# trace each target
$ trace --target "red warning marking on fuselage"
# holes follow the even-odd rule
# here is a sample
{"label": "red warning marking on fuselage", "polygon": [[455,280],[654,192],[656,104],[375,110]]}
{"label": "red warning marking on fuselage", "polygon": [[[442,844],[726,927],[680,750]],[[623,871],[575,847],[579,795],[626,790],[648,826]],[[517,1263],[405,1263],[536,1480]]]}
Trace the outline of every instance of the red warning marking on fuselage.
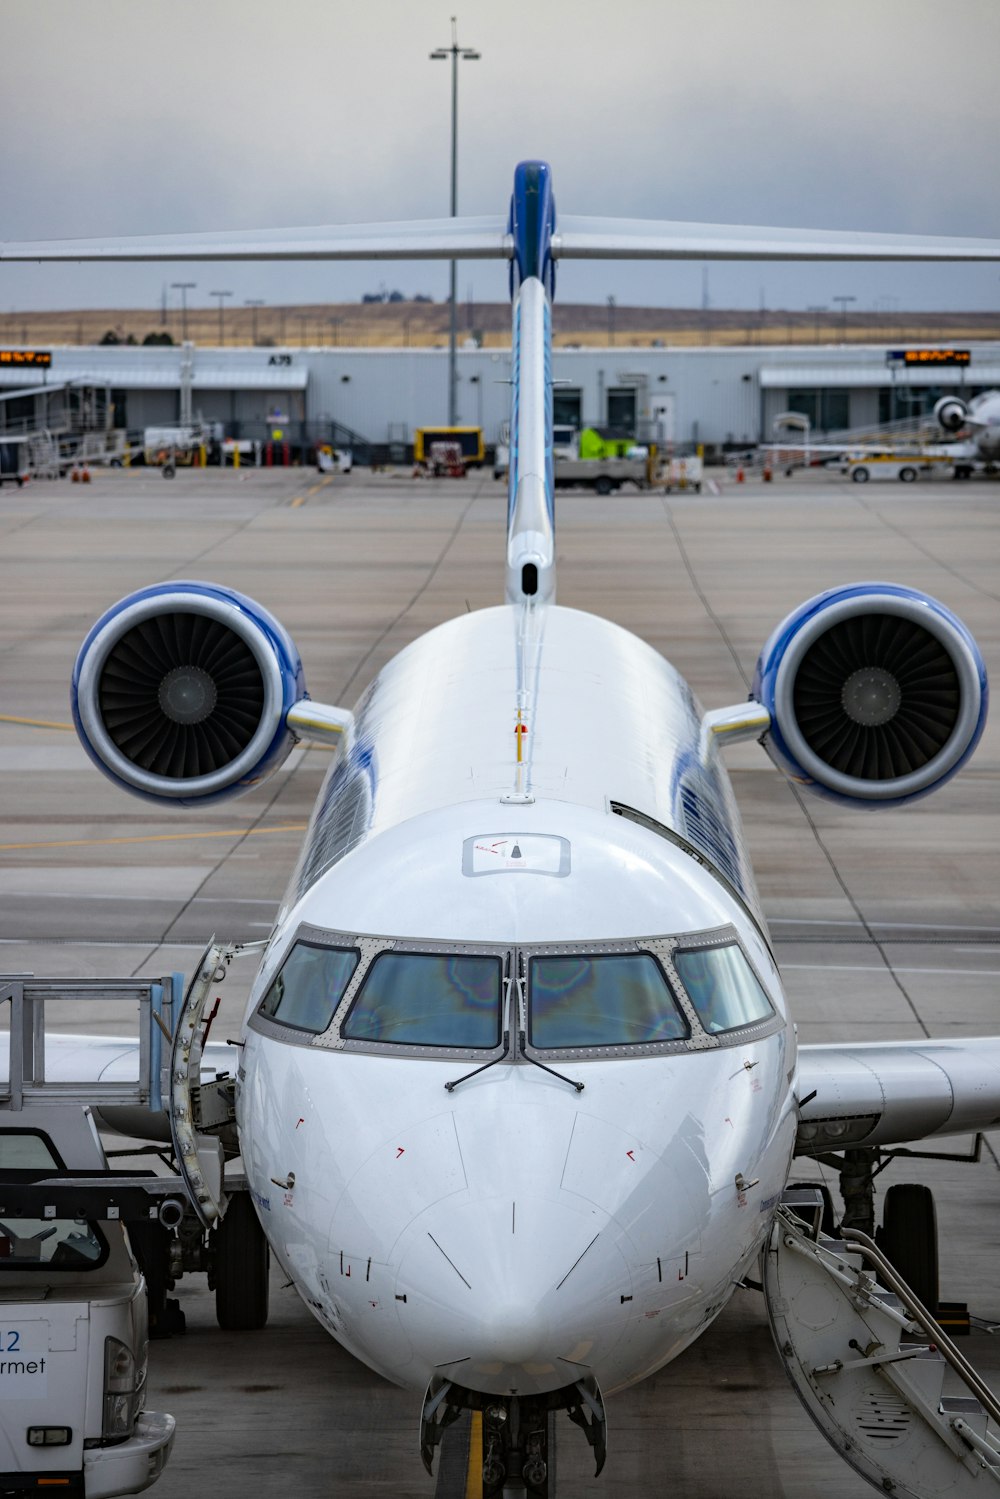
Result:
{"label": "red warning marking on fuselage", "polygon": [[396,1159],[398,1160],[404,1153],[404,1147],[397,1147],[397,1152]]}
{"label": "red warning marking on fuselage", "polygon": [[300,1125],[305,1122],[304,1118],[300,1117],[297,1121],[295,1128],[297,1130]]}
{"label": "red warning marking on fuselage", "polygon": [[627,1157],[634,1162],[635,1162],[634,1150],[628,1150],[626,1153]]}

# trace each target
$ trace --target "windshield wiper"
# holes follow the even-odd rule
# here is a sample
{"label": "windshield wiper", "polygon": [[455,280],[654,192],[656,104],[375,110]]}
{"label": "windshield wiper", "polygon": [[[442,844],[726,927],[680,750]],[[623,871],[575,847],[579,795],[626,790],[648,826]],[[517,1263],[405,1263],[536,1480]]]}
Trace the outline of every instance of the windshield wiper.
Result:
{"label": "windshield wiper", "polygon": [[535,1057],[528,1055],[526,1048],[526,1017],[525,980],[522,972],[516,981],[518,990],[519,1008],[519,1018],[518,1039],[519,1051],[524,1060],[538,1067],[571,1086],[578,1092],[582,1092],[584,1088],[584,1083],[576,1081],[550,1067]]}
{"label": "windshield wiper", "polygon": [[450,1092],[466,1081],[508,1058],[510,1050],[510,953],[506,957],[503,979],[505,1024],[501,1054],[455,1080],[444,1083],[445,1090]]}

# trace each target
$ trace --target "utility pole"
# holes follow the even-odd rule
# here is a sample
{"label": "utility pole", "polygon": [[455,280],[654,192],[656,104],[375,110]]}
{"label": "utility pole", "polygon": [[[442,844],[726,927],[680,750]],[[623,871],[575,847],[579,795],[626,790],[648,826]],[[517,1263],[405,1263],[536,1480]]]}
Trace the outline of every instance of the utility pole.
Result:
{"label": "utility pole", "polygon": [[258,330],[257,317],[257,309],[265,305],[264,299],[248,299],[243,304],[252,309],[252,342],[253,346],[257,346],[257,334]]}
{"label": "utility pole", "polygon": [[[460,48],[457,43],[456,17],[451,17],[452,43],[450,47],[437,49],[429,55],[431,60],[451,60],[451,182],[450,213],[452,218],[457,217],[457,152],[458,62],[460,57],[464,60],[479,60],[482,54],[471,48]],[[457,262],[452,259],[450,263],[449,293],[448,425],[457,425],[457,376],[456,353],[457,329]]]}
{"label": "utility pole", "polygon": [[856,296],[850,296],[838,295],[831,298],[832,302],[840,304],[841,310],[841,322],[842,342],[846,344],[847,338],[847,304],[858,301]]}
{"label": "utility pole", "polygon": [[218,299],[219,331],[219,339],[220,347],[224,347],[225,343],[224,332],[224,299],[233,296],[232,290],[218,290],[210,292],[210,295]]}
{"label": "utility pole", "polygon": [[182,342],[187,342],[186,295],[187,291],[195,288],[198,283],[188,282],[179,282],[177,283],[172,283],[172,289],[179,290],[181,294],[181,308],[182,326],[181,330]]}

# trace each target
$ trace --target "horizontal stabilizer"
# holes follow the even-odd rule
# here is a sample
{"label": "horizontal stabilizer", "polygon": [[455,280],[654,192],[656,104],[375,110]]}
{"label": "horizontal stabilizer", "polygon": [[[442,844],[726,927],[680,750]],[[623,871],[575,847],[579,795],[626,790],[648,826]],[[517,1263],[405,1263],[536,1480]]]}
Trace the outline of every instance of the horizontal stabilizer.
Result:
{"label": "horizontal stabilizer", "polygon": [[510,259],[512,244],[500,215],[387,223],[262,230],[250,230],[71,240],[0,242],[0,261],[166,261],[333,260]]}
{"label": "horizontal stabilizer", "polygon": [[712,259],[751,260],[1000,261],[1000,240],[787,228],[569,216],[560,215],[553,243],[553,256],[562,261],[573,259]]}

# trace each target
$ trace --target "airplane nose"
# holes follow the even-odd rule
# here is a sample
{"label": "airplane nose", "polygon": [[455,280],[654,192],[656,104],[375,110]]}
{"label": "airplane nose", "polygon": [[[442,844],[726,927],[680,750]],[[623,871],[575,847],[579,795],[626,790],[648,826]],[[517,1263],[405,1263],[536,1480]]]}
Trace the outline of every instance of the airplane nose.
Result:
{"label": "airplane nose", "polygon": [[571,1205],[550,1199],[474,1200],[460,1205],[435,1204],[411,1224],[402,1246],[395,1296],[417,1360],[425,1364],[427,1375],[442,1374],[470,1387],[494,1393],[537,1393],[558,1389],[584,1376],[620,1340],[626,1324],[632,1284],[626,1262],[615,1241],[608,1215],[589,1204]]}

